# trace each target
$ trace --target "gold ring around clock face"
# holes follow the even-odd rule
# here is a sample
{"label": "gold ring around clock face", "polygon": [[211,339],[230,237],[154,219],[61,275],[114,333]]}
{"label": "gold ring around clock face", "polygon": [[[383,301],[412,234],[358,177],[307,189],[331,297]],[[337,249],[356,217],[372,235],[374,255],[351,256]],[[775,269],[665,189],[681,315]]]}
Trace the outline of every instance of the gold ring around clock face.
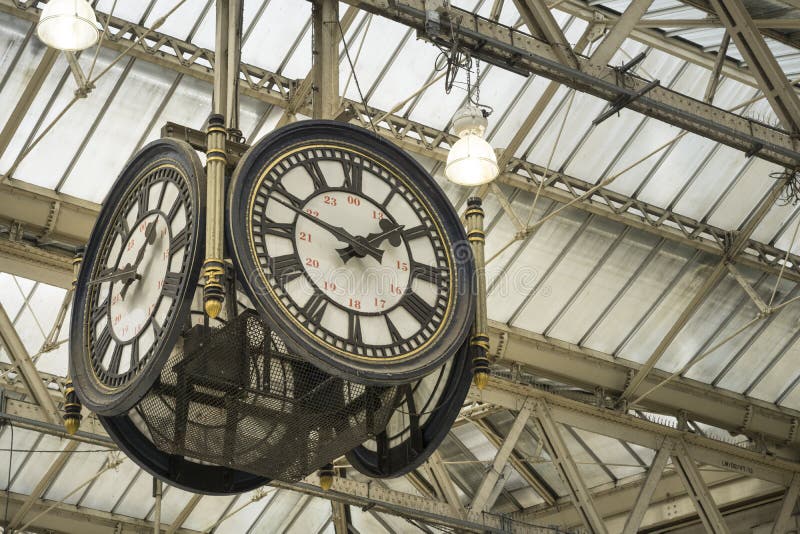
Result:
{"label": "gold ring around clock face", "polygon": [[[244,229],[246,264],[241,264],[257,303],[264,303],[268,316],[279,316],[286,329],[296,333],[307,352],[357,367],[361,377],[370,366],[381,366],[384,374],[405,373],[406,362],[431,362],[452,349],[435,345],[451,342],[446,334],[462,333],[471,318],[463,311],[471,305],[472,296],[464,277],[471,281],[471,258],[457,258],[458,245],[465,246],[464,232],[446,198],[423,169],[404,153],[391,159],[371,145],[385,143],[372,136],[362,143],[358,136],[330,135],[295,139],[265,151],[254,148],[237,171],[231,197],[231,219],[238,219],[244,228],[231,227],[237,255],[242,252],[236,232]],[[341,129],[343,125],[310,120],[307,124]],[[355,128],[344,126],[346,134]]]}
{"label": "gold ring around clock face", "polygon": [[202,192],[199,187],[200,162],[193,150],[185,144],[169,140],[159,140],[145,147],[125,168],[106,199],[86,250],[78,279],[71,331],[70,368],[79,396],[91,410],[112,416],[126,411],[144,395],[160,371],[160,365],[170,352],[180,332],[196,282],[201,258],[202,216]]}

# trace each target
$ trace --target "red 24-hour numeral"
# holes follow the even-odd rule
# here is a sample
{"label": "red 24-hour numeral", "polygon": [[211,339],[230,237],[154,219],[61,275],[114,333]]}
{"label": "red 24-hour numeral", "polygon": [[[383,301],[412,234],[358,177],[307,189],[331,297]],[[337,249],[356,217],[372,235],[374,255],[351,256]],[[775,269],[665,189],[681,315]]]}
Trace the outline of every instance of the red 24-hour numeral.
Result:
{"label": "red 24-hour numeral", "polygon": [[336,284],[332,282],[324,281],[324,289],[327,291],[335,291],[337,290],[337,286]]}
{"label": "red 24-hour numeral", "polygon": [[305,263],[306,267],[307,266],[318,268],[320,264],[319,260],[312,258],[306,258]]}
{"label": "red 24-hour numeral", "polygon": [[300,232],[300,240],[306,241],[310,243],[312,240],[311,234],[307,232]]}
{"label": "red 24-hour numeral", "polygon": [[326,205],[335,206],[337,205],[337,199],[331,196],[325,194],[324,198],[324,202]]}
{"label": "red 24-hour numeral", "polygon": [[361,301],[356,299],[350,298],[349,297],[349,301],[348,306],[355,309],[361,309]]}
{"label": "red 24-hour numeral", "polygon": [[360,199],[351,195],[347,195],[347,203],[351,205],[360,206]]}

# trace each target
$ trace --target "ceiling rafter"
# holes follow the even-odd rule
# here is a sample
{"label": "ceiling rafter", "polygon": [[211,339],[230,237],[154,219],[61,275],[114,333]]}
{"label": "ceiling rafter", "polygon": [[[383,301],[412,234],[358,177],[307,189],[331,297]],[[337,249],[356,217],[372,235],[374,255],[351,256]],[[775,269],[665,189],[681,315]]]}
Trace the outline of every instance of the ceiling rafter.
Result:
{"label": "ceiling rafter", "polygon": [[[713,254],[724,255],[729,234],[720,228],[603,188],[586,195],[596,185],[558,172],[551,172],[539,165],[511,157],[499,181],[534,192],[543,176],[547,177],[542,192],[544,196],[563,203],[574,202],[577,207],[638,228],[655,233]],[[35,231],[45,227],[53,202],[62,207],[48,238],[76,244],[82,243],[80,235],[87,235],[94,221],[82,217],[97,211],[97,205],[6,178],[0,189],[10,193],[21,193],[23,201],[10,203],[3,203],[1,211],[8,220],[20,220]],[[444,161],[447,149],[456,138],[445,132],[372,108],[366,113],[360,104],[344,101],[352,120],[366,127],[369,123],[367,116],[383,118],[375,123],[380,133],[408,150]],[[153,37],[157,43],[146,51],[134,49],[140,58],[210,81],[214,75],[197,61],[214,56],[211,52],[156,32]],[[298,83],[290,79],[242,63],[242,88],[263,101],[285,108]],[[769,244],[749,240],[736,262],[778,274],[785,252]],[[146,29],[112,18],[118,29],[117,36],[128,30],[133,36],[143,33]],[[791,255],[786,275],[789,279],[800,280],[800,258]],[[120,48],[125,43],[108,40],[107,46]],[[13,14],[28,16],[28,12],[13,7]],[[4,4],[12,0],[0,0],[0,10],[8,8]],[[179,59],[178,52],[187,54]]]}
{"label": "ceiling rafter", "polygon": [[784,128],[800,134],[800,99],[753,21],[742,0],[710,0],[711,4],[756,78],[762,91],[770,103],[776,115],[780,120]]}

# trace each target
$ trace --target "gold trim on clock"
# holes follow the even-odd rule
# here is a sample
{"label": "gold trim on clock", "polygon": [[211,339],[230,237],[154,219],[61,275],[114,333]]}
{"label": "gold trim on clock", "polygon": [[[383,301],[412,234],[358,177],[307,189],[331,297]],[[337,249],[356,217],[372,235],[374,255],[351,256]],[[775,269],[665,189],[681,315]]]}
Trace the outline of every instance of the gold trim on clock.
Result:
{"label": "gold trim on clock", "polygon": [[257,193],[266,177],[277,164],[294,154],[305,150],[316,149],[330,149],[350,152],[356,154],[389,172],[392,177],[399,181],[413,194],[435,226],[441,240],[450,273],[447,292],[447,302],[444,315],[438,327],[435,331],[424,343],[410,351],[397,356],[383,357],[364,356],[345,351],[323,339],[303,325],[287,308],[275,292],[273,286],[269,282],[262,268],[259,268],[259,275],[267,288],[273,300],[295,325],[327,348],[339,354],[352,359],[370,362],[381,362],[405,360],[422,351],[436,339],[446,327],[452,314],[453,296],[453,288],[457,286],[458,270],[454,268],[450,248],[451,244],[446,233],[442,229],[438,216],[432,214],[426,202],[422,200],[413,186],[387,162],[374,156],[362,152],[360,148],[343,143],[339,144],[311,143],[313,144],[299,144],[277,155],[258,177],[250,191],[247,216],[247,236],[251,255],[256,265],[260,265],[256,251],[251,221]]}

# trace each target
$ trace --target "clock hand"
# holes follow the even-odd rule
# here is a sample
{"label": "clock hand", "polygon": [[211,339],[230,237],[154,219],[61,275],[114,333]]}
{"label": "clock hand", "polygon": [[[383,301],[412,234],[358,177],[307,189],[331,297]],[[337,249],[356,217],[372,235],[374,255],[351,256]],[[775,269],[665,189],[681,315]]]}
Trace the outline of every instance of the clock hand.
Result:
{"label": "clock hand", "polygon": [[[145,251],[148,245],[154,244],[156,237],[156,226],[155,221],[151,221],[146,227],[145,240],[137,255],[136,259],[132,267],[133,272],[136,273],[141,262],[143,260]],[[141,275],[136,274],[136,276],[129,278],[125,281],[122,289],[120,293],[121,299],[124,300],[130,286],[134,280],[141,279]]]}
{"label": "clock hand", "polygon": [[[371,233],[366,238],[356,237],[356,239],[360,240],[372,246],[379,247],[384,240],[388,239],[390,244],[395,247],[400,245],[401,239],[398,233],[404,228],[404,225],[397,225],[393,223],[388,219],[381,219],[379,225],[383,231],[378,233]],[[336,249],[344,263],[351,258],[358,255],[352,246]]]}
{"label": "clock hand", "polygon": [[341,241],[349,244],[354,250],[356,255],[363,257],[368,255],[380,262],[382,261],[383,252],[384,251],[354,236],[341,227],[334,226],[318,218],[291,204],[276,197],[271,197],[277,202],[307,218],[336,236]]}
{"label": "clock hand", "polygon": [[89,282],[89,285],[94,285],[106,282],[113,282],[119,280],[124,280],[126,281],[134,279],[140,279],[141,275],[137,274],[135,269],[128,264],[124,269],[118,270],[114,270],[109,273],[94,279]]}

